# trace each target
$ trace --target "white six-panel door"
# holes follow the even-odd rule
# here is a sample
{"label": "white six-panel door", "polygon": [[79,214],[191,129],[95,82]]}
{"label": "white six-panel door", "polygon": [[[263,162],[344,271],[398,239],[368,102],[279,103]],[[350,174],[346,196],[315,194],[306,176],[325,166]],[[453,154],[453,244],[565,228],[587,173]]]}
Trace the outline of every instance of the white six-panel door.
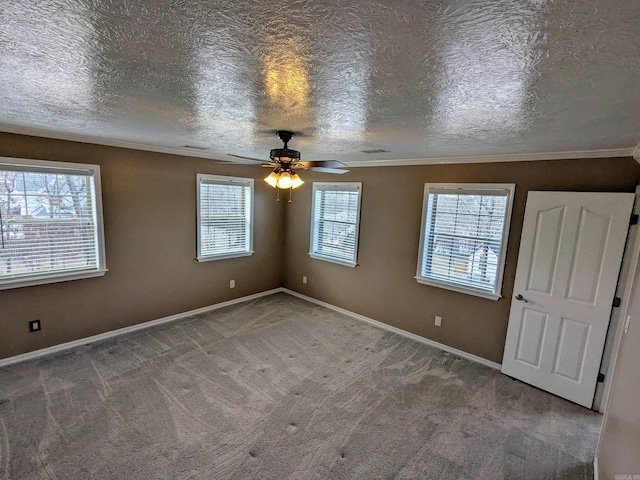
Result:
{"label": "white six-panel door", "polygon": [[503,373],[589,408],[592,404],[612,306],[635,194],[617,193],[548,192],[529,192],[525,214],[502,368]]}

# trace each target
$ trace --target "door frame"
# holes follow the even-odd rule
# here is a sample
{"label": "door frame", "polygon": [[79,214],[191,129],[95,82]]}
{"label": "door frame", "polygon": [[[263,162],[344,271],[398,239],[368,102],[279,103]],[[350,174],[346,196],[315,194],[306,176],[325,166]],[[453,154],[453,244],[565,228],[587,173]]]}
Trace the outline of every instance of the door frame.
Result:
{"label": "door frame", "polygon": [[[633,291],[635,285],[637,268],[640,262],[640,235],[638,235],[640,225],[631,225],[628,232],[615,296],[621,298],[621,304],[619,308],[612,309],[599,372],[605,375],[604,382],[596,384],[596,389],[592,409],[600,413],[604,412],[611,390],[614,369],[618,354],[624,328],[627,318]],[[640,184],[635,191],[635,200],[632,213],[640,215]]]}

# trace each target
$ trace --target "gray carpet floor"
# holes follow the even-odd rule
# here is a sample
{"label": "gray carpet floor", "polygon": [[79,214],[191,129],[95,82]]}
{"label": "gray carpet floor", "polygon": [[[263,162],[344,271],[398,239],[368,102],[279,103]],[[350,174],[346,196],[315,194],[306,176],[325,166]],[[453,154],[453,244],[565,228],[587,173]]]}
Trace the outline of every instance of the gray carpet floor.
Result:
{"label": "gray carpet floor", "polygon": [[0,479],[550,479],[592,479],[592,462],[601,420],[600,415],[500,374],[499,372],[396,335],[285,294],[276,294],[150,329],[0,369]]}

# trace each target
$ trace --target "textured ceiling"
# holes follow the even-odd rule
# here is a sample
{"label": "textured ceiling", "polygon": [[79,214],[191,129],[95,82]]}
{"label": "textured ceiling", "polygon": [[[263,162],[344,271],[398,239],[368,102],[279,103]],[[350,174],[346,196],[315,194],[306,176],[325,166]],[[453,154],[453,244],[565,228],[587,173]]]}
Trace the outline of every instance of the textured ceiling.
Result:
{"label": "textured ceiling", "polygon": [[[205,148],[197,156],[231,160],[225,153],[267,158],[269,149],[281,146],[272,131],[283,128],[301,133],[289,146],[302,151],[303,160],[338,159],[348,162],[384,160],[634,148],[640,140],[640,0],[372,1],[257,1],[1,0],[0,17],[0,131],[32,131],[100,143],[131,142],[142,148],[180,149],[186,145]],[[385,149],[387,153],[362,154],[370,149]]]}

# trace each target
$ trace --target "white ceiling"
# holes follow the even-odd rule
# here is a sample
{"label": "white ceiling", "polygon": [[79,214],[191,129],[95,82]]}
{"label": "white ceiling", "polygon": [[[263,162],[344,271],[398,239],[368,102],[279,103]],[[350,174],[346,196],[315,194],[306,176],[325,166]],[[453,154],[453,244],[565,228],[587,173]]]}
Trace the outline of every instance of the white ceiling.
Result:
{"label": "white ceiling", "polygon": [[[495,0],[415,2],[290,0],[277,2],[181,0],[132,1],[128,0],[2,0],[0,11],[0,130],[229,160],[227,152],[266,159],[270,149],[282,146],[272,132],[282,128],[300,133],[289,146],[301,151],[303,160],[339,159],[351,165],[382,164],[394,159],[409,163],[439,162],[444,157],[472,157],[476,160],[630,155],[640,138],[640,0]],[[382,149],[389,152],[366,154],[361,150]],[[186,149],[185,144],[206,149]]]}

